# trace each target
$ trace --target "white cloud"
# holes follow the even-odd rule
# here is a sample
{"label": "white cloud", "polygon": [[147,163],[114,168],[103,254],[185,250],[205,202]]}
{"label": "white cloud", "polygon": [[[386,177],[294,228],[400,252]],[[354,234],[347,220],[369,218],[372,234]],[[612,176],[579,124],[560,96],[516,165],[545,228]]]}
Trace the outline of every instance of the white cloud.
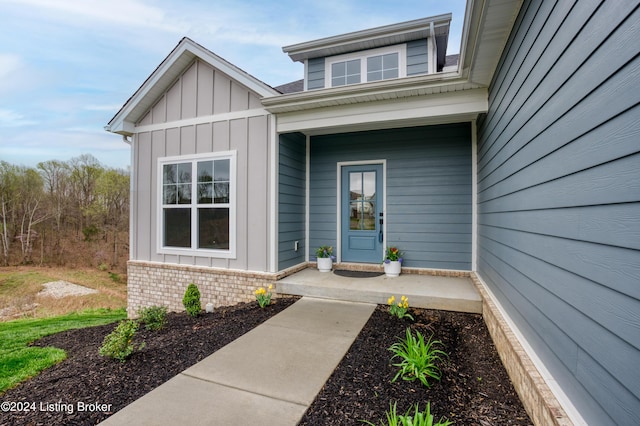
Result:
{"label": "white cloud", "polygon": [[35,122],[31,120],[26,119],[23,115],[14,111],[6,109],[0,109],[0,127],[18,127],[30,125],[35,124]]}
{"label": "white cloud", "polygon": [[4,0],[8,2],[12,2],[21,6],[30,6],[48,10],[48,20],[61,20],[72,22],[77,25],[86,25],[90,26],[98,22],[127,26],[131,25],[147,27],[170,31],[179,31],[171,18],[161,9],[147,5],[142,2],[133,0],[112,0],[108,2],[101,0],[84,0],[80,1],[74,0]]}

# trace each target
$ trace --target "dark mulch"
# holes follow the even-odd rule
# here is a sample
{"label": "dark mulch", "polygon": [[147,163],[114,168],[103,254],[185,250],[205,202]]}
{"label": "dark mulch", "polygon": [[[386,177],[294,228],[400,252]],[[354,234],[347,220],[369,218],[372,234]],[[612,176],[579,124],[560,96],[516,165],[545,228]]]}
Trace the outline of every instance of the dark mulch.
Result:
{"label": "dark mulch", "polygon": [[[415,309],[410,311],[416,320],[391,318],[386,308],[379,305],[342,361],[309,408],[299,425],[356,425],[363,419],[377,424],[386,423],[385,413],[392,402],[397,402],[397,413],[404,413],[414,404],[418,403],[421,410],[431,401],[431,411],[437,420],[444,416],[458,425],[532,425],[517,395],[500,360],[481,315],[431,310]],[[444,343],[441,347],[448,355],[440,365],[442,381],[432,381],[429,389],[417,381],[412,382],[400,380],[390,384],[398,369],[389,364],[392,353],[387,350],[400,337],[404,337],[407,326],[419,331],[427,338],[433,333],[435,339]]]}
{"label": "dark mulch", "polygon": [[[214,313],[192,318],[185,314],[168,314],[168,325],[162,330],[151,332],[140,327],[136,340],[145,342],[144,350],[135,353],[124,363],[100,356],[98,350],[105,336],[115,328],[115,324],[68,331],[45,337],[33,344],[37,346],[52,346],[64,349],[68,357],[64,361],[0,396],[0,401],[13,401],[36,402],[36,411],[20,413],[0,413],[0,425],[92,425],[104,420],[112,414],[239,337],[295,302],[298,298],[279,298],[267,308],[261,310],[255,302],[217,309]],[[111,404],[111,411],[105,412],[96,411],[74,412],[70,414],[53,406],[54,413],[40,411],[40,402],[44,404],[60,402],[70,404],[76,409],[78,402],[90,403]]]}
{"label": "dark mulch", "polygon": [[[300,425],[359,425],[362,418],[379,423],[391,401],[398,401],[398,411],[406,411],[412,403],[420,403],[420,409],[430,400],[432,411],[437,417],[446,416],[458,425],[527,425],[531,424],[502,366],[480,315],[465,314],[428,310],[411,310],[416,322],[391,318],[384,307],[378,307],[365,327],[301,421]],[[168,327],[158,332],[141,331],[139,337],[146,342],[146,347],[123,363],[100,357],[97,351],[104,337],[114,328],[114,324],[60,333],[40,340],[38,346],[54,346],[66,349],[68,356],[66,360],[0,396],[0,401],[21,401],[51,403],[61,402],[75,405],[79,402],[112,404],[110,412],[54,412],[0,413],[0,425],[26,424],[31,425],[84,425],[95,424],[235,339],[294,302],[295,298],[281,298],[271,307],[261,310],[255,302],[224,309],[193,319],[183,314],[170,314]],[[391,382],[396,368],[389,365],[390,354],[387,349],[408,326],[441,340],[449,357],[441,366],[443,379],[427,389],[418,382]]]}

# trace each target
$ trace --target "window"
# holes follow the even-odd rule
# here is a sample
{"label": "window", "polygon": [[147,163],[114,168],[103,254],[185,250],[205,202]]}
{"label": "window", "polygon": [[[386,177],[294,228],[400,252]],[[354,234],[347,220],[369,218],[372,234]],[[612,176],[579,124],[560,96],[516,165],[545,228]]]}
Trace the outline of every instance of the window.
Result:
{"label": "window", "polygon": [[369,82],[404,77],[406,76],[406,45],[398,45],[385,48],[375,49],[327,58],[326,65],[326,77],[325,81],[326,87],[334,87],[360,83],[364,81]]}
{"label": "window", "polygon": [[367,81],[376,81],[394,78],[398,78],[399,74],[399,67],[398,54],[396,53],[367,57]]}
{"label": "window", "polygon": [[331,65],[332,87],[344,85],[360,83],[360,76],[361,70],[360,59],[356,60],[352,60],[334,63]]}
{"label": "window", "polygon": [[234,196],[235,152],[203,156],[163,158],[159,160],[160,183],[161,182],[159,226],[159,252],[171,254],[189,254],[219,257],[235,257]]}

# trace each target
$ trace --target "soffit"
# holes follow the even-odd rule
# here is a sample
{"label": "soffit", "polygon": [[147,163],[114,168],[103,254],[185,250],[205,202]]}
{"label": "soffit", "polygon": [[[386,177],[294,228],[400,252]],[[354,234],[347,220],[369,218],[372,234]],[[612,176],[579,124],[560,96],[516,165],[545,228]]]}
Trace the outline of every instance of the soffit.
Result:
{"label": "soffit", "polygon": [[475,89],[483,86],[460,79],[457,72],[452,73],[441,73],[434,75],[419,76],[393,80],[380,81],[372,83],[365,83],[356,85],[294,93],[272,97],[263,98],[262,102],[264,107],[270,112],[275,114],[347,105],[421,96]]}
{"label": "soffit", "polygon": [[491,82],[504,48],[507,43],[514,23],[524,0],[468,0],[466,9],[461,52],[462,73],[471,81],[478,84],[488,86]]}

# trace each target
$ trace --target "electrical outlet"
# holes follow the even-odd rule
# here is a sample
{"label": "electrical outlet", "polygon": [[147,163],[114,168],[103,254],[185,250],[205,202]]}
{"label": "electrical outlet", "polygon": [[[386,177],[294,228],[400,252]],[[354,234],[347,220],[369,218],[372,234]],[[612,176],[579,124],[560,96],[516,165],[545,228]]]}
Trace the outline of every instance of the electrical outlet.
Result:
{"label": "electrical outlet", "polygon": [[296,253],[299,249],[299,241],[295,241],[294,244],[294,251],[296,251]]}

